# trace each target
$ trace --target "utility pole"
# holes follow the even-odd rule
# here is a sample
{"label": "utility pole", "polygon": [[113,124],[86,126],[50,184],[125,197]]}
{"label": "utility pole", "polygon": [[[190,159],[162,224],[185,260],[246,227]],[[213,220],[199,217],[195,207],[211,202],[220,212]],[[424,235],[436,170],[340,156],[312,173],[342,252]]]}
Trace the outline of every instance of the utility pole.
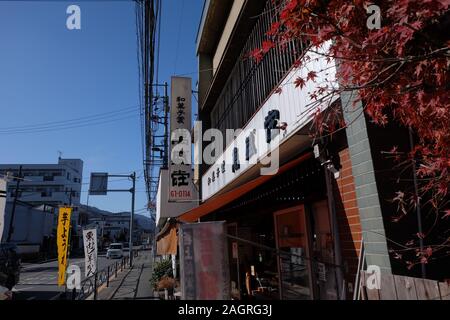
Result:
{"label": "utility pole", "polygon": [[[129,241],[130,263],[130,268],[132,267],[133,255],[133,223],[135,208],[135,203],[136,181],[136,172],[132,172],[134,173],[130,175],[111,175],[107,174],[105,175],[109,178],[115,177],[120,178],[127,178],[132,180],[133,185],[131,189],[109,190],[102,190],[102,193],[99,195],[105,195],[109,192],[130,192],[132,195],[131,213],[130,217],[129,230]],[[93,193],[91,192],[95,190],[89,190],[90,194],[94,194]],[[91,182],[92,180],[92,176],[96,175],[92,173],[91,178]],[[102,176],[105,174],[101,174]]]}
{"label": "utility pole", "polygon": [[168,142],[169,136],[168,122],[169,106],[168,88],[168,84],[166,81],[164,84],[164,157],[163,161],[164,167],[166,170],[168,168],[168,164],[169,154],[168,156],[169,144]]}
{"label": "utility pole", "polygon": [[12,210],[10,220],[9,228],[8,233],[7,242],[10,242],[14,231],[14,221],[16,206],[17,203],[19,190],[22,173],[22,166],[20,166],[19,169],[18,177],[16,177],[17,182],[16,183],[15,195]]}
{"label": "utility pole", "polygon": [[[68,250],[68,258],[70,258],[71,251],[73,243],[72,238],[72,230],[73,226],[71,222],[70,225],[69,233]],[[73,190],[71,187],[69,197],[69,206],[72,207],[72,196]],[[72,214],[73,216],[73,212],[72,210]],[[73,211],[73,208],[72,209]]]}
{"label": "utility pole", "polygon": [[130,191],[132,194],[132,203],[130,221],[129,240],[129,258],[130,268],[132,267],[133,259],[133,223],[135,207],[135,194],[136,176],[136,172],[134,172],[131,176],[133,182],[133,186],[131,190]]}

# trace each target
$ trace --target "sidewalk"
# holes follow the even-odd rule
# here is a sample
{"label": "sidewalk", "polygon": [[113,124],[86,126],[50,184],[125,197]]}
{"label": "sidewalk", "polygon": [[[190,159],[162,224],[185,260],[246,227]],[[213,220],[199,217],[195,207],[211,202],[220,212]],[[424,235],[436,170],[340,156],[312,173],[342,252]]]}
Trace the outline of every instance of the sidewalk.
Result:
{"label": "sidewalk", "polygon": [[118,277],[111,280],[108,288],[105,287],[100,289],[97,298],[99,300],[154,300],[153,290],[150,285],[151,271],[152,273],[151,262],[151,251],[141,251],[140,256],[134,258],[133,267],[132,269],[125,270],[118,275]]}

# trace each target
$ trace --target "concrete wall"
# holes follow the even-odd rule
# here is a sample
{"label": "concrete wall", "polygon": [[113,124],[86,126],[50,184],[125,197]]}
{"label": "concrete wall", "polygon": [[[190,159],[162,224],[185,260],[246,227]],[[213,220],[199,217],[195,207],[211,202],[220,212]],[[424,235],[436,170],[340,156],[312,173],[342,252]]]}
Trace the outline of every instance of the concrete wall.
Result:
{"label": "concrete wall", "polygon": [[213,58],[213,72],[215,73],[223,57],[226,48],[230,39],[235,26],[237,22],[242,9],[245,3],[245,0],[234,0],[231,10],[224,28]]}
{"label": "concrete wall", "polygon": [[202,53],[198,55],[199,70],[198,87],[198,95],[199,99],[198,103],[198,107],[202,109],[204,101],[212,82],[213,76],[213,64],[212,59],[210,54]]}
{"label": "concrete wall", "polygon": [[352,166],[352,170],[356,192],[356,200],[358,205],[362,232],[364,242],[367,265],[378,265],[383,272],[391,273],[391,265],[388,252],[386,236],[376,181],[366,124],[365,116],[363,110],[362,103],[357,103],[353,108],[353,102],[355,98],[354,93],[350,92],[344,92],[341,96],[343,108],[344,118],[348,126],[346,130],[349,148],[349,153]]}

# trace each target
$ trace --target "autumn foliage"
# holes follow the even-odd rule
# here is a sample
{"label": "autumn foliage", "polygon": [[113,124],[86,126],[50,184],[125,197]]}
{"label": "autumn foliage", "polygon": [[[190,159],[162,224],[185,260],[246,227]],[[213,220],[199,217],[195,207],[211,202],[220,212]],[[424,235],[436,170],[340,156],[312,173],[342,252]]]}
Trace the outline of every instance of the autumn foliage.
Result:
{"label": "autumn foliage", "polygon": [[[413,208],[421,197],[426,198],[429,206],[439,221],[450,220],[448,196],[450,181],[450,97],[449,93],[450,79],[450,44],[449,33],[450,27],[449,0],[382,0],[378,1],[348,0],[290,0],[282,1],[272,0],[277,8],[276,18],[266,35],[266,40],[250,54],[257,60],[263,59],[265,54],[275,46],[283,46],[294,38],[309,43],[311,52],[326,42],[332,41],[331,49],[326,55],[327,59],[335,61],[338,67],[339,88],[335,89],[330,85],[329,90],[337,94],[347,91],[357,92],[357,101],[362,102],[366,114],[370,121],[382,126],[391,121],[411,130],[415,139],[415,146],[409,154],[400,154],[394,145],[390,153],[401,163],[410,165],[414,160],[421,193],[412,197],[413,206],[405,206],[411,199],[406,192],[400,191],[393,199],[399,203],[399,211],[393,219],[399,222]],[[450,236],[447,232],[441,243],[431,245],[416,255],[422,264],[437,251],[447,248],[450,243]],[[381,28],[369,28],[367,22],[372,18],[366,7],[376,4],[380,10]],[[314,80],[315,75],[313,71],[305,78],[296,78],[295,85],[302,88],[307,80]],[[296,67],[302,67],[300,59]],[[428,232],[417,236],[426,237]],[[276,91],[281,94],[282,88]],[[412,266],[415,262],[408,261]]]}

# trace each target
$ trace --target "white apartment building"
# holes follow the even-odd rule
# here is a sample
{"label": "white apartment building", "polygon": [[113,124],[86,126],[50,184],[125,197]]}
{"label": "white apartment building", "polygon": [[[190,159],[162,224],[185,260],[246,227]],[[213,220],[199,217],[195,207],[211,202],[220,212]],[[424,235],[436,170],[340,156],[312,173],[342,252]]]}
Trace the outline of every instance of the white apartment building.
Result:
{"label": "white apartment building", "polygon": [[[22,165],[22,178],[18,192],[18,200],[34,206],[45,204],[55,206],[63,205],[72,203],[75,207],[80,204],[80,200],[82,184],[83,161],[79,159],[65,159],[59,158],[57,164],[0,164],[0,177],[9,175],[16,178]],[[16,184],[15,181],[8,183],[7,197],[9,202],[14,198],[16,190]]]}

